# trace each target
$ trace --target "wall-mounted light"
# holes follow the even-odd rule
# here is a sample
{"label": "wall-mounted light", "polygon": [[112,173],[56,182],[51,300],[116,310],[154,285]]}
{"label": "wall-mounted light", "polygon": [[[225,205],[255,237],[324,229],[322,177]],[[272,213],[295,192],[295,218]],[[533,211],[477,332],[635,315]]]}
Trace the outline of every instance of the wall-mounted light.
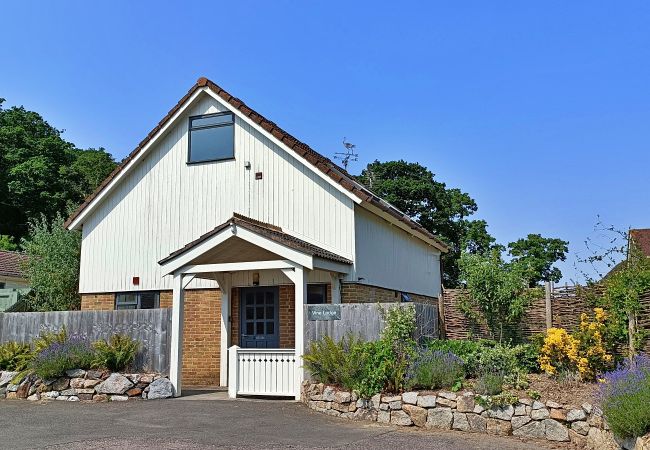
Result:
{"label": "wall-mounted light", "polygon": [[260,283],[260,279],[259,274],[258,272],[254,272],[252,275],[252,283],[254,286],[258,286]]}
{"label": "wall-mounted light", "polygon": [[251,169],[251,165],[250,161],[245,161],[244,166],[246,170],[250,170]]}

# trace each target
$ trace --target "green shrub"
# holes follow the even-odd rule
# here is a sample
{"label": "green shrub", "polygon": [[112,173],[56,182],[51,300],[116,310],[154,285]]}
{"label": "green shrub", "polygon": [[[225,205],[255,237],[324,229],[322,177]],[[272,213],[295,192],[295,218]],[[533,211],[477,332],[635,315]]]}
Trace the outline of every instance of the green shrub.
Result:
{"label": "green shrub", "polygon": [[42,331],[39,336],[33,341],[33,345],[35,353],[38,353],[50,347],[55,343],[62,344],[66,342],[67,338],[67,331],[64,325],[59,331]]}
{"label": "green shrub", "polygon": [[425,348],[418,351],[409,367],[407,381],[406,385],[408,389],[420,388],[425,389],[449,388],[461,381],[464,377],[463,361],[456,355],[448,351],[435,350],[433,351]]}
{"label": "green shrub", "polygon": [[499,373],[486,372],[486,373],[481,374],[474,384],[474,389],[478,394],[485,395],[493,396],[499,394],[503,391],[504,378],[503,374]]}
{"label": "green shrub", "polygon": [[95,356],[93,349],[85,338],[77,336],[73,336],[62,342],[54,342],[48,347],[37,353],[31,365],[35,373],[43,379],[52,379],[64,375],[67,370],[76,369],[88,369],[92,366]]}
{"label": "green shrub", "polygon": [[485,349],[493,347],[497,343],[489,340],[430,340],[427,344],[428,348],[434,351],[447,351],[453,353],[463,360],[466,376],[471,377],[477,376],[479,371],[479,360],[482,353]]}
{"label": "green shrub", "polygon": [[391,349],[392,353],[392,357],[387,361],[388,377],[385,389],[391,392],[399,392],[404,388],[408,366],[415,353],[417,346],[414,336],[416,327],[415,310],[414,305],[393,307],[386,310],[381,310],[383,318],[386,324],[381,336],[380,341]]}
{"label": "green shrub", "polygon": [[478,364],[480,374],[489,373],[505,375],[508,374],[513,373],[519,370],[519,364],[514,351],[511,347],[504,345],[498,344],[491,348],[484,348],[480,354]]}
{"label": "green shrub", "polygon": [[334,341],[330,336],[324,336],[321,340],[311,342],[309,350],[304,354],[303,359],[305,367],[317,381],[327,384],[334,384],[343,386],[348,388],[353,385],[360,375],[363,365],[363,359],[359,360],[354,359],[362,352],[359,347],[362,345],[362,341],[350,334],[338,342]]}
{"label": "green shrub", "polygon": [[106,368],[112,371],[122,371],[133,363],[139,348],[139,343],[128,335],[116,334],[110,337],[108,341],[104,340],[99,340],[92,344],[95,351],[95,358],[93,362],[93,366]]}
{"label": "green shrub", "polygon": [[385,341],[381,340],[373,342],[369,342],[359,346],[353,356],[357,360],[360,370],[351,384],[351,389],[357,392],[361,398],[369,398],[376,394],[385,390],[393,376],[393,368],[395,357],[392,346]]}
{"label": "green shrub", "polygon": [[482,396],[477,396],[476,401],[478,404],[486,409],[490,409],[495,407],[499,408],[510,405],[513,405],[518,402],[518,397],[515,395],[508,392],[504,392],[499,394],[494,395]]}
{"label": "green shrub", "polygon": [[11,341],[4,344],[0,345],[0,370],[15,371],[21,371],[25,370],[34,356],[29,344],[20,343]]}
{"label": "green shrub", "polygon": [[519,344],[511,348],[517,361],[518,368],[525,373],[539,373],[541,370],[539,364],[539,357],[541,346],[536,343],[523,344]]}

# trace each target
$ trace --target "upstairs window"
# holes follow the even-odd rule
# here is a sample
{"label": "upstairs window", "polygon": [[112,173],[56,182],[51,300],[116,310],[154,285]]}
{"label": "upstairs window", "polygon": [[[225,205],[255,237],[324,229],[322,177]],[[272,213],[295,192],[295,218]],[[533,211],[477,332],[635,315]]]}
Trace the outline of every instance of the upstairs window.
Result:
{"label": "upstairs window", "polygon": [[115,303],[115,310],[134,309],[150,309],[159,308],[159,292],[151,291],[146,292],[133,292],[116,294]]}
{"label": "upstairs window", "polygon": [[234,117],[232,113],[218,113],[200,116],[190,117],[189,130],[189,148],[188,163],[195,163],[234,159]]}

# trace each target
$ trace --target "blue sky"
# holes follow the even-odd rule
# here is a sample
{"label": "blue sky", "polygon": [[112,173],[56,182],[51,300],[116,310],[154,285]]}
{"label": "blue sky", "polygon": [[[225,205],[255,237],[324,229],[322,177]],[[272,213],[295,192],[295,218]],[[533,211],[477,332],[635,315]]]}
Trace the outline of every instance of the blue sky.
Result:
{"label": "blue sky", "polygon": [[0,96],[8,99],[4,106],[21,105],[42,113],[54,126],[66,129],[64,137],[81,147],[105,147],[119,159],[128,154],[201,75],[210,78],[325,155],[340,151],[343,137],[356,144],[361,157],[349,170],[357,174],[368,161],[402,159],[423,163],[450,186],[463,188],[479,202],[479,218],[487,219],[492,234],[503,244],[534,232],[571,241],[571,255],[561,267],[567,280],[575,277],[573,262],[598,217],[621,228],[650,226],[648,170],[650,166],[650,3],[642,1],[614,2],[585,1],[343,2],[332,1],[288,2],[89,2],[73,1],[49,2],[4,1],[0,8],[3,36],[0,48]]}

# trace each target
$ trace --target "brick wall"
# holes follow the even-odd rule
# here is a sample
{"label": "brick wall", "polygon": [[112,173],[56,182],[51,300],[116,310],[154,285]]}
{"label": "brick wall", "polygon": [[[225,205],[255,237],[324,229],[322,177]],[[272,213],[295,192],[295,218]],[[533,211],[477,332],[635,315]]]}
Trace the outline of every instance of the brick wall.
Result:
{"label": "brick wall", "polygon": [[[221,295],[218,289],[185,290],[183,361],[182,376],[185,386],[210,386],[219,384],[220,372],[220,331],[221,309]],[[115,293],[106,293],[104,294],[82,294],[81,310],[114,310]],[[160,307],[171,307],[172,301],[172,291],[160,291]]]}
{"label": "brick wall", "polygon": [[[392,303],[401,301],[400,291],[358,283],[343,282],[341,288],[341,299],[342,303]],[[435,297],[430,297],[411,293],[407,293],[412,301],[437,305],[439,300]]]}
{"label": "brick wall", "polygon": [[113,310],[115,301],[115,293],[103,293],[99,294],[81,294],[81,310]]}

